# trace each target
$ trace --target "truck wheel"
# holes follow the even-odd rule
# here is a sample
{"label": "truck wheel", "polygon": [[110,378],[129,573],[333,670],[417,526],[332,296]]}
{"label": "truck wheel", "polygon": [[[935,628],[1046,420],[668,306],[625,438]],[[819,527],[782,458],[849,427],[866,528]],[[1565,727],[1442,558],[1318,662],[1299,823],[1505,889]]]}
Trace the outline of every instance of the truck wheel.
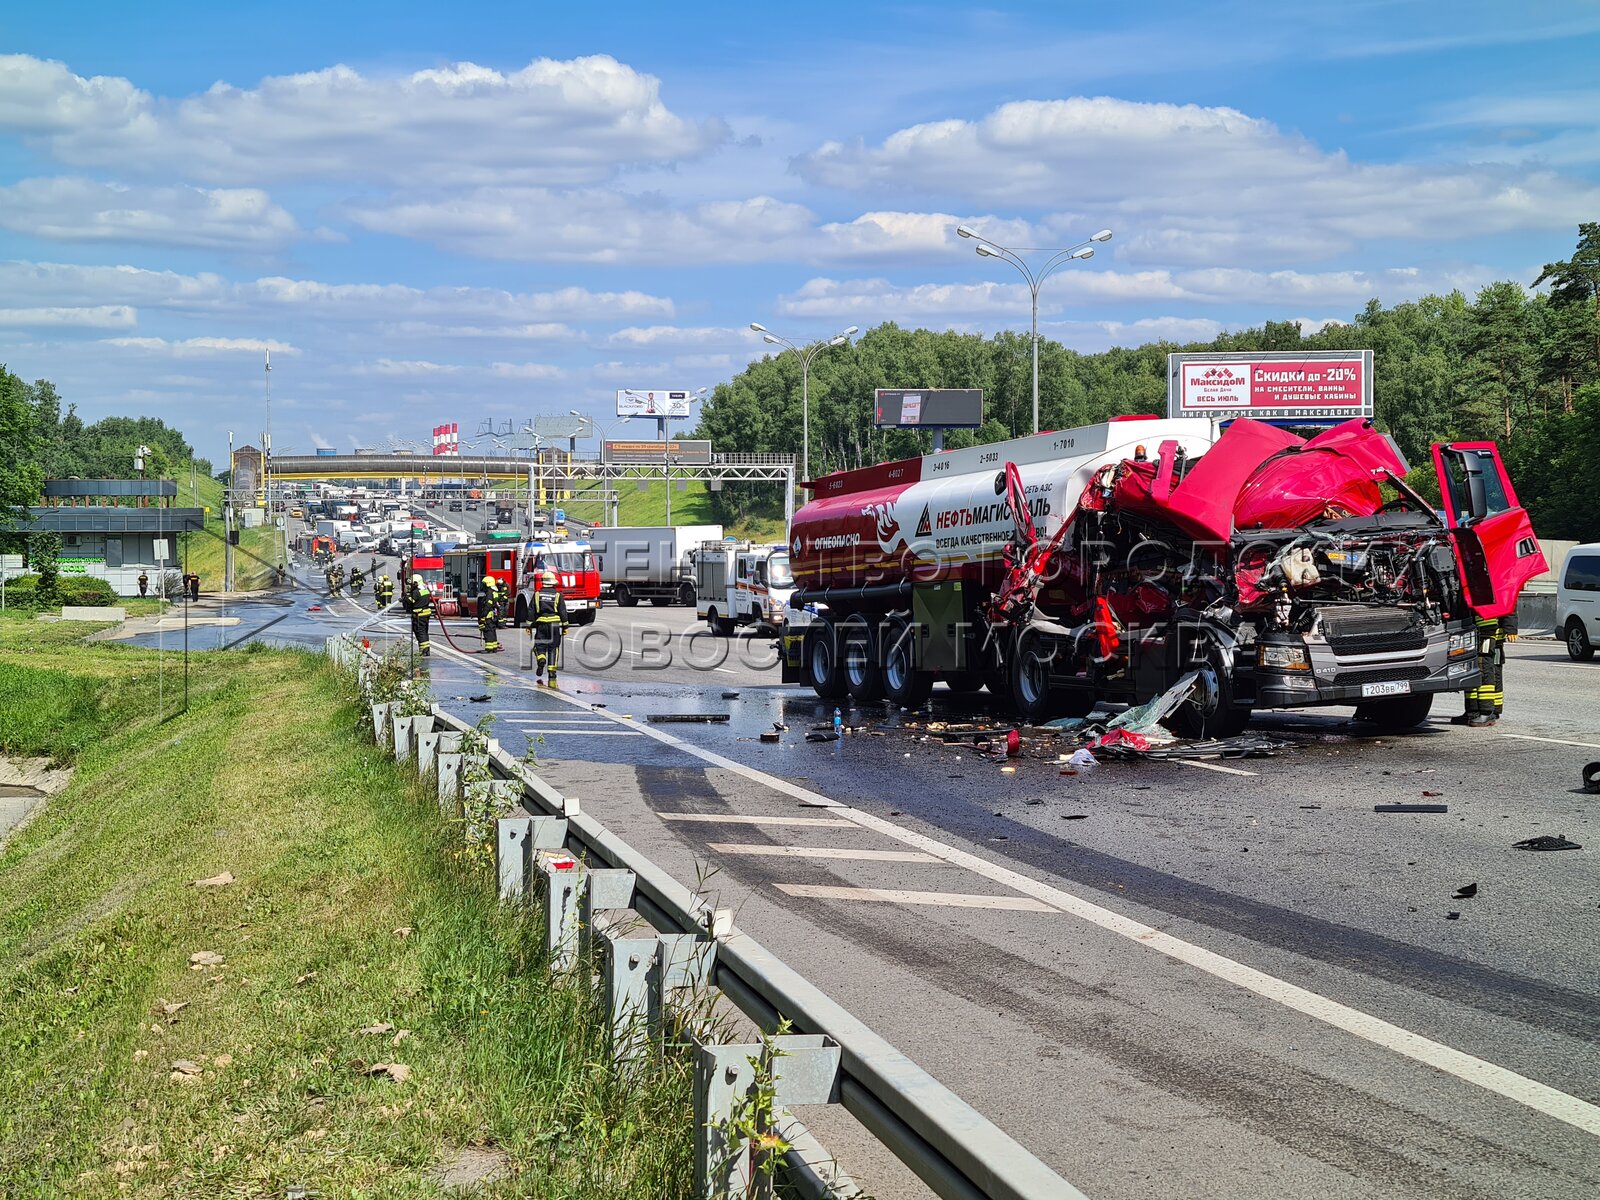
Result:
{"label": "truck wheel", "polygon": [[1170,728],[1183,737],[1195,739],[1214,739],[1236,736],[1249,720],[1249,710],[1235,707],[1233,679],[1221,647],[1212,642],[1208,644],[1203,657],[1197,664],[1198,678],[1191,696],[1175,711],[1169,720]]}
{"label": "truck wheel", "polygon": [[1404,729],[1418,726],[1427,721],[1435,694],[1429,693],[1364,702],[1355,708],[1355,719],[1373,723],[1389,729]]}
{"label": "truck wheel", "polygon": [[847,689],[852,697],[858,701],[868,703],[881,699],[883,695],[883,680],[878,658],[878,649],[870,624],[859,618],[853,618],[844,624],[840,634],[842,663]]}
{"label": "truck wheel", "polygon": [[681,584],[678,594],[678,603],[684,607],[693,608],[697,606],[697,593],[695,587],[692,583],[685,582]]}
{"label": "truck wheel", "polygon": [[672,598],[667,596],[651,597],[650,602],[653,607],[664,607],[671,603]]}
{"label": "truck wheel", "polygon": [[846,694],[846,682],[837,650],[835,630],[829,625],[824,624],[806,634],[803,651],[806,680],[821,699],[839,699]]}
{"label": "truck wheel", "polygon": [[618,605],[622,607],[632,607],[638,605],[638,598],[627,584],[621,583],[614,588],[614,597]]}
{"label": "truck wheel", "polygon": [[713,633],[720,636],[731,636],[735,627],[732,619],[720,617],[717,609],[713,606],[708,609],[706,618],[708,626]]}
{"label": "truck wheel", "polygon": [[883,625],[881,634],[882,646],[882,681],[885,696],[896,705],[908,709],[919,709],[928,699],[933,683],[933,673],[914,669],[914,638],[911,624],[902,618],[892,618]]}
{"label": "truck wheel", "polygon": [[525,600],[519,597],[514,608],[513,619],[513,628],[520,627],[525,624],[527,616],[527,606]]}
{"label": "truck wheel", "polygon": [[1050,674],[1057,648],[1041,634],[1031,630],[1023,633],[1012,657],[1010,683],[1012,704],[1019,716],[1032,724],[1046,720],[1053,715],[1056,697],[1050,685]]}
{"label": "truck wheel", "polygon": [[1588,637],[1580,619],[1574,617],[1569,619],[1565,632],[1565,641],[1569,657],[1575,661],[1588,661],[1594,657],[1595,648]]}
{"label": "truck wheel", "polygon": [[595,621],[597,617],[597,609],[591,608],[583,612],[576,617],[575,623],[582,626],[592,625]]}

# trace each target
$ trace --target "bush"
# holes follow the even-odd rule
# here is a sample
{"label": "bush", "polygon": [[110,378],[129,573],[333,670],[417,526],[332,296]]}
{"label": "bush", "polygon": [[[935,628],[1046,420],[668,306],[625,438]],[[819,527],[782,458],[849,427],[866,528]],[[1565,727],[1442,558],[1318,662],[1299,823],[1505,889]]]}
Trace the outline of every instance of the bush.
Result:
{"label": "bush", "polygon": [[85,606],[116,605],[118,598],[110,584],[99,578],[64,577],[58,580],[55,600],[47,603],[40,594],[40,575],[22,575],[6,582],[6,607],[23,608],[52,608],[58,605]]}
{"label": "bush", "polygon": [[37,588],[39,577],[35,574],[26,574],[9,579],[5,584],[5,594],[7,607],[22,608],[34,608],[37,603]]}

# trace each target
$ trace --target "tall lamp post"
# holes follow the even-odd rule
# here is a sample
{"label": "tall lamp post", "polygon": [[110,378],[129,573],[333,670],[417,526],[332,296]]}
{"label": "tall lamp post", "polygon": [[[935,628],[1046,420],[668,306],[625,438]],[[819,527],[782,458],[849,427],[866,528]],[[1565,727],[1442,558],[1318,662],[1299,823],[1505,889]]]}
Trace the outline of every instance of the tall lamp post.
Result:
{"label": "tall lamp post", "polygon": [[[1093,243],[1109,241],[1113,235],[1111,229],[1103,229],[1084,242],[1074,246],[1055,250],[1028,247],[1006,248],[986,239],[967,226],[957,226],[959,237],[977,240],[976,252],[981,257],[1001,259],[1018,269],[1028,283],[1032,305],[1032,433],[1039,433],[1039,373],[1038,296],[1043,282],[1060,267],[1071,261],[1091,259],[1094,254]],[[1037,269],[1031,267],[1022,255],[1029,252],[1048,256]]]}
{"label": "tall lamp post", "polygon": [[802,347],[785,338],[773,334],[760,324],[752,322],[749,329],[763,335],[763,342],[781,346],[796,353],[802,364],[802,401],[803,423],[802,446],[802,478],[809,480],[809,412],[808,385],[809,369],[814,357],[824,349],[843,345],[858,331],[858,327],[852,326],[830,338],[819,340]]}

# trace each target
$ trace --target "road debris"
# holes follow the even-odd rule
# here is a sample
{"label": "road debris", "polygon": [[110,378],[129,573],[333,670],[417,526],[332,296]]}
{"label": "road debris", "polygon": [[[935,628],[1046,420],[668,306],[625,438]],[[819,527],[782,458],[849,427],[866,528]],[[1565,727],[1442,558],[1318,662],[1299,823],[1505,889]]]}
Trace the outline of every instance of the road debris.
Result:
{"label": "road debris", "polygon": [[1513,848],[1531,851],[1550,851],[1575,850],[1583,848],[1580,844],[1570,841],[1564,833],[1556,835],[1542,835],[1516,842]]}
{"label": "road debris", "polygon": [[728,690],[721,693],[721,698],[725,700],[731,700],[740,698],[741,692],[737,690]]}
{"label": "road debris", "polygon": [[806,742],[832,742],[840,740],[840,733],[831,730],[812,730],[806,734]]}
{"label": "road debris", "polygon": [[1458,900],[1474,898],[1478,891],[1478,885],[1475,881],[1461,886],[1455,893],[1453,898]]}
{"label": "road debris", "polygon": [[1460,911],[1448,911],[1445,915],[1445,919],[1450,920],[1459,920],[1461,915]]}
{"label": "road debris", "polygon": [[774,744],[780,742],[781,736],[777,730],[771,730],[760,733],[759,738],[760,743]]}
{"label": "road debris", "polygon": [[673,723],[728,723],[732,715],[725,713],[683,713],[681,714],[651,714],[647,715],[647,721],[652,724]]}
{"label": "road debris", "polygon": [[470,703],[486,703],[491,701],[491,697],[488,693],[483,694],[470,697]]}
{"label": "road debris", "polygon": [[1582,773],[1582,791],[1591,794],[1600,794],[1600,762],[1591,762],[1584,767]]}
{"label": "road debris", "polygon": [[1378,813],[1448,813],[1448,804],[1420,804],[1394,803],[1374,805],[1373,812]]}

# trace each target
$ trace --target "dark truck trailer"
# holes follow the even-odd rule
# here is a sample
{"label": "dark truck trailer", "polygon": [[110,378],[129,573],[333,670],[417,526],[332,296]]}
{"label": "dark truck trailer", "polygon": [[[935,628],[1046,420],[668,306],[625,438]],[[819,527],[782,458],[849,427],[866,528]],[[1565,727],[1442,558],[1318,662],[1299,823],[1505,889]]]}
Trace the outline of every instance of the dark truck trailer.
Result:
{"label": "dark truck trailer", "polygon": [[1245,419],[1219,434],[1204,420],[1123,420],[825,477],[790,529],[799,608],[785,636],[785,678],[807,681],[820,694],[921,704],[936,678],[961,691],[989,687],[1029,720],[1088,712],[1098,700],[1144,703],[1195,675],[1177,722],[1187,733],[1209,736],[1238,730],[1254,708],[1354,704],[1361,716],[1400,727],[1425,720],[1433,695],[1477,685],[1474,620],[1509,613],[1523,584],[1544,567],[1537,544],[1492,443],[1439,446],[1433,454],[1447,502],[1443,518],[1403,482],[1408,468],[1392,441],[1362,421],[1348,422],[1309,440]]}

